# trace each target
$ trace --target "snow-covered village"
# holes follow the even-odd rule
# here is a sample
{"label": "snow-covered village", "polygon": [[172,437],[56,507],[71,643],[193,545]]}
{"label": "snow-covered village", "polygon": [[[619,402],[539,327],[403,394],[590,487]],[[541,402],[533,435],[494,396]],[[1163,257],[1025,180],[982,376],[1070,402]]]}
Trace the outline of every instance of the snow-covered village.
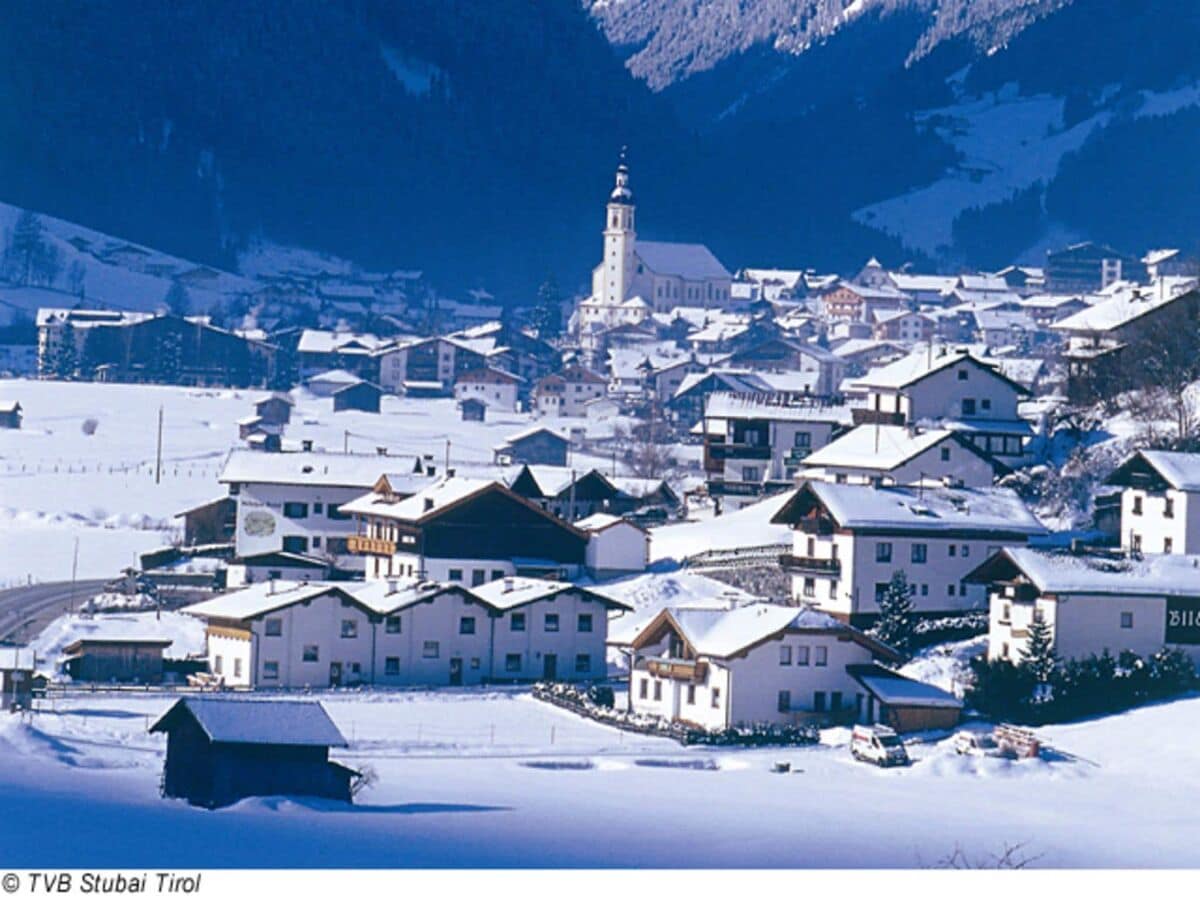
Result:
{"label": "snow-covered village", "polygon": [[[935,199],[915,191],[892,222],[890,253],[850,247],[854,265],[824,263],[820,252],[722,252],[672,214],[663,161],[646,165],[635,137],[590,172],[588,269],[565,266],[517,299],[476,277],[461,289],[413,255],[402,270],[258,236],[220,266],[21,203],[0,203],[0,805],[21,831],[0,853],[4,868],[803,868],[844,869],[1167,868],[1200,866],[1192,730],[1200,720],[1200,273],[1194,230],[1165,245],[1118,247],[1065,230],[995,266],[924,254]],[[1200,91],[1169,101],[1194,111]]]}

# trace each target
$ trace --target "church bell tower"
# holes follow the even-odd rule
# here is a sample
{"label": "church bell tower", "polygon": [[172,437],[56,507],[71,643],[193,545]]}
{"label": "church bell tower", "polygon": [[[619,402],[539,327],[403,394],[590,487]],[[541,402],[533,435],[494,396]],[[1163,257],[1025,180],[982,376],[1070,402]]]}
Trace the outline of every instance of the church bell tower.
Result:
{"label": "church bell tower", "polygon": [[634,220],[635,207],[633,195],[628,185],[629,172],[623,147],[620,161],[616,171],[615,185],[606,208],[606,227],[604,232],[603,283],[603,297],[606,304],[618,305],[627,299],[633,278],[634,252],[636,238]]}

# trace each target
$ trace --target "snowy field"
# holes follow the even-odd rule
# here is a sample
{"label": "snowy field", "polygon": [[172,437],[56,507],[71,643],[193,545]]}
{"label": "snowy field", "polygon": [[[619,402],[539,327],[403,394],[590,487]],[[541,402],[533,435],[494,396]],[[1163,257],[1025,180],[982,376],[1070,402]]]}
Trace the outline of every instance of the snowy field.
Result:
{"label": "snowy field", "polygon": [[[182,526],[174,514],[225,493],[216,480],[230,448],[239,446],[236,421],[253,413],[253,406],[266,392],[137,385],[0,380],[0,400],[18,400],[25,413],[21,431],[0,431],[0,587],[27,582],[69,580],[75,538],[79,538],[79,578],[110,577],[124,566],[135,565],[137,553],[169,543]],[[374,454],[380,445],[393,455],[430,454],[440,470],[448,444],[453,465],[491,465],[494,445],[535,422],[529,415],[497,414],[484,423],[462,422],[453,400],[412,400],[385,396],[380,414],[332,411],[332,401],[296,391],[297,406],[284,437],[291,446],[310,438],[316,449]],[[613,421],[588,423],[573,418],[550,421],[553,428],[586,427],[589,439],[612,435]],[[160,406],[164,415],[163,468],[160,482],[154,481],[157,423]],[[570,462],[584,469],[597,465],[610,472],[612,458],[575,454]]]}
{"label": "snowy field", "polygon": [[[165,740],[145,731],[174,700],[166,695],[83,694],[47,701],[42,712],[0,720],[0,790],[6,866],[141,867],[669,866],[712,867],[932,867],[958,849],[978,862],[1020,843],[1019,856],[1038,866],[1200,866],[1195,836],[1200,818],[1192,798],[1200,786],[1188,721],[1200,716],[1200,698],[1181,700],[1093,722],[1041,729],[1040,736],[1054,748],[1048,760],[1018,762],[957,757],[947,741],[912,745],[913,767],[883,771],[850,759],[844,730],[828,731],[825,744],[813,748],[744,751],[685,749],[664,739],[637,737],[582,720],[515,691],[318,694],[352,746],[333,755],[353,767],[372,766],[379,778],[353,805],[265,797],[211,813],[157,796]],[[792,763],[789,775],[770,771],[777,759]]]}

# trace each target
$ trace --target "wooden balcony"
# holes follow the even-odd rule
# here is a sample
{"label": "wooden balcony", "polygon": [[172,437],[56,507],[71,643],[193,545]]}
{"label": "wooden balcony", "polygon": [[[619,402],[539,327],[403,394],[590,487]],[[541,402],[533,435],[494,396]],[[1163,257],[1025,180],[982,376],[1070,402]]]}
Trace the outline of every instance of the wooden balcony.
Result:
{"label": "wooden balcony", "polygon": [[347,538],[347,549],[349,553],[382,556],[391,556],[395,554],[396,550],[395,542],[389,540],[356,535]]}
{"label": "wooden balcony", "polygon": [[853,408],[852,413],[853,424],[857,426],[867,424],[892,425],[905,425],[905,414],[897,412],[888,412],[863,408]]}
{"label": "wooden balcony", "polygon": [[660,677],[696,683],[703,681],[707,673],[707,663],[702,661],[675,659],[648,659],[647,664],[647,670],[650,674]]}
{"label": "wooden balcony", "polygon": [[841,565],[840,560],[834,559],[796,556],[792,554],[782,554],[779,558],[780,566],[786,571],[801,574],[807,574],[831,576],[839,576],[841,572]]}

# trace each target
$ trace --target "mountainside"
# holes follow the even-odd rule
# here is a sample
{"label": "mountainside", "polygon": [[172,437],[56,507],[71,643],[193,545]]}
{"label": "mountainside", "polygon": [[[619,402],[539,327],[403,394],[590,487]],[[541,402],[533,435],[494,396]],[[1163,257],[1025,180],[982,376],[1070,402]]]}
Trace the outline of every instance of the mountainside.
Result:
{"label": "mountainside", "polygon": [[483,284],[505,300],[525,301],[550,271],[568,288],[582,286],[599,250],[602,208],[619,148],[628,143],[643,237],[705,241],[729,267],[770,264],[851,270],[866,256],[945,267],[997,264],[1069,237],[1097,237],[1136,252],[1155,244],[1189,244],[1200,187],[1197,118],[1200,114],[1200,6],[1178,0],[709,0],[487,0],[328,0],[180,0],[170,4],[11,0],[0,39],[0,175],[0,198],[176,254],[230,269],[244,247],[258,238],[333,253],[375,268],[418,268],[452,290]]}

